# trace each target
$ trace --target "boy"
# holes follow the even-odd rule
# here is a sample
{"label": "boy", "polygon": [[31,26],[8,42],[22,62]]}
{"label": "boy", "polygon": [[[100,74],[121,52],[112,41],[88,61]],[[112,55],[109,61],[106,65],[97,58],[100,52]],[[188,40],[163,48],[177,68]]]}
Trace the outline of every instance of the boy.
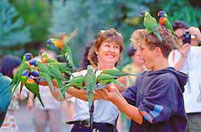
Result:
{"label": "boy", "polygon": [[168,61],[167,59],[170,52],[173,48],[175,42],[173,37],[169,30],[165,28],[160,28],[159,32],[163,40],[162,42],[152,33],[148,34],[145,29],[140,29],[135,31],[130,39],[137,48],[139,53],[144,61],[146,68],[151,70],[146,71],[139,75],[134,85],[133,85],[126,90],[122,97],[113,84],[111,84],[108,88],[97,91],[99,97],[110,101],[118,107],[120,111],[124,112],[126,115],[132,119],[131,127],[129,132],[184,132],[186,128],[187,120],[185,111],[183,98],[184,86],[187,80],[187,76],[180,72],[174,70],[174,68],[168,67]]}

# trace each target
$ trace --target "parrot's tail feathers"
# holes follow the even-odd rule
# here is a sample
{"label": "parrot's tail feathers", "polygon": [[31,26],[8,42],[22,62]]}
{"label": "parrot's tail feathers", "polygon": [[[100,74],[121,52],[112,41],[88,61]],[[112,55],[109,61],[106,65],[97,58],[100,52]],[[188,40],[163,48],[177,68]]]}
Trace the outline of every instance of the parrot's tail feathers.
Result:
{"label": "parrot's tail feathers", "polygon": [[25,83],[21,82],[20,87],[20,92],[19,90],[20,94],[22,91],[22,87],[23,89],[24,84]]}
{"label": "parrot's tail feathers", "polygon": [[160,34],[159,33],[154,31],[153,33],[155,34],[158,39],[162,42],[162,38]]}
{"label": "parrot's tail feathers", "polygon": [[[40,94],[38,94],[37,97],[39,100],[42,106],[45,107],[42,101]],[[35,95],[34,94],[34,96],[35,96]]]}

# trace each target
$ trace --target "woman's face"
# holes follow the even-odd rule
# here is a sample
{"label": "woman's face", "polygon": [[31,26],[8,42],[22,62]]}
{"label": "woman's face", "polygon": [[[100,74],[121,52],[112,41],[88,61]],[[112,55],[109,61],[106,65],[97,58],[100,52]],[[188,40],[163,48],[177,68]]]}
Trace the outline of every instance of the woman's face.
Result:
{"label": "woman's face", "polygon": [[139,53],[139,51],[135,51],[137,52],[131,57],[133,62],[134,62],[140,65],[144,64],[144,60],[142,58]]}
{"label": "woman's face", "polygon": [[103,63],[107,65],[107,64],[111,64],[109,65],[114,64],[114,65],[118,62],[120,55],[120,46],[115,43],[112,41],[110,40],[112,39],[107,39],[105,40],[104,40],[98,50],[98,62],[99,62]]}

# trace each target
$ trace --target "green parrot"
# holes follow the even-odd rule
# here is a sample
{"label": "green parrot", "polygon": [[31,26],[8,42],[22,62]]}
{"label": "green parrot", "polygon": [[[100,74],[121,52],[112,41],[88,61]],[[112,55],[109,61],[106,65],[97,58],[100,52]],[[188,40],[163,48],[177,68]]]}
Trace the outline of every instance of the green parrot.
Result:
{"label": "green parrot", "polygon": [[165,27],[170,30],[170,31],[174,36],[175,42],[176,40],[177,46],[175,43],[174,45],[178,50],[180,47],[179,40],[178,42],[177,36],[174,31],[172,26],[168,19],[168,16],[166,12],[164,11],[159,11],[157,15],[159,16],[159,21],[160,25]]}
{"label": "green parrot", "polygon": [[30,78],[27,78],[26,82],[25,83],[26,88],[34,94],[34,99],[36,96],[39,100],[42,106],[44,107],[44,105],[41,98],[39,91],[39,87],[37,83],[35,82],[36,81]]}
{"label": "green parrot", "polygon": [[169,22],[167,13],[163,11],[159,11],[157,15],[159,16],[159,22],[161,26],[164,26],[169,29],[172,33],[173,34],[176,36],[176,34],[174,32],[173,27],[172,27],[170,22]]}
{"label": "green parrot", "polygon": [[64,47],[61,51],[61,55],[65,57],[66,57],[66,58],[71,66],[74,68],[75,67],[73,61],[73,57],[72,52],[68,44],[71,39],[77,35],[77,30],[75,30],[71,33],[63,36],[65,37],[61,38],[63,40],[64,46]]}
{"label": "green parrot", "polygon": [[100,85],[101,88],[101,85],[105,86],[105,84],[113,83],[120,86],[124,87],[125,86],[116,80],[118,77],[117,76],[113,76],[109,74],[106,74],[102,73],[97,76],[97,81]]}
{"label": "green parrot", "polygon": [[11,90],[13,94],[14,92],[20,83],[21,81],[21,75],[23,71],[29,68],[29,62],[27,61],[23,62],[25,63],[21,63],[18,70],[14,76],[11,82],[11,87],[12,89]]}
{"label": "green parrot", "polygon": [[149,12],[141,12],[144,16],[144,25],[148,33],[152,33],[153,32],[162,43],[162,38],[158,31],[158,29],[159,27],[157,22],[155,18],[151,16]]}
{"label": "green parrot", "polygon": [[81,89],[85,86],[85,76],[81,75],[79,76],[74,77],[65,83],[68,83],[66,84],[60,88],[60,90],[63,96],[65,96],[65,93],[68,89],[69,88],[73,86],[74,87]]}
{"label": "green parrot", "polygon": [[108,69],[104,70],[100,73],[103,74],[108,74],[112,76],[114,76],[118,78],[122,76],[136,76],[140,74],[137,74],[125,73],[121,71],[120,71],[117,69]]}
{"label": "green parrot", "polygon": [[52,79],[59,77],[59,79],[61,75],[57,76],[53,73],[55,72],[50,71],[51,67],[50,69],[47,64],[41,62],[34,59],[33,59],[29,61],[30,65],[33,65],[34,66],[39,70],[40,74],[40,78],[44,78],[48,83],[48,84],[52,90],[53,91],[54,91],[54,87],[52,81]]}
{"label": "green parrot", "polygon": [[65,74],[72,75],[73,69],[71,67],[67,67],[69,66],[65,63],[58,62],[57,60],[53,59],[52,59],[49,57],[48,56],[44,51],[42,54],[42,59],[41,59],[43,63],[46,63],[51,66],[51,65],[55,65],[53,66],[57,67],[57,70],[59,67],[59,71],[57,72],[67,73]]}
{"label": "green parrot", "polygon": [[93,101],[93,96],[94,96],[93,92],[96,86],[96,76],[92,66],[90,64],[87,68],[87,72],[85,76],[85,85],[88,95],[88,102],[89,110],[91,108]]}
{"label": "green parrot", "polygon": [[25,54],[24,55],[22,61],[22,62],[18,68],[18,70],[14,76],[11,82],[11,92],[14,93],[14,92],[20,83],[21,81],[21,75],[23,71],[29,68],[29,62],[27,62],[33,58],[33,55],[31,53],[27,53]]}

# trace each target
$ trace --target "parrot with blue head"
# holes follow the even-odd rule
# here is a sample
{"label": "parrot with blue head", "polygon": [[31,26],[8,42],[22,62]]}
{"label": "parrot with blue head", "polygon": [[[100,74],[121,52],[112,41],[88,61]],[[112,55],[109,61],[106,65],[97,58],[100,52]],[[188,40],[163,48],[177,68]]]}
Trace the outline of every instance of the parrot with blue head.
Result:
{"label": "parrot with blue head", "polygon": [[70,65],[74,68],[74,66],[72,52],[68,44],[71,39],[77,34],[77,30],[75,30],[71,33],[66,35],[67,34],[63,34],[60,39],[52,38],[47,40],[46,44],[51,50],[51,48],[54,49],[55,49],[55,48],[60,50],[61,52],[61,56],[65,58],[66,58],[66,59]]}
{"label": "parrot with blue head", "polygon": [[159,19],[159,24],[163,27],[165,27],[170,30],[170,31],[174,36],[174,38],[177,44],[174,44],[175,48],[179,49],[181,45],[179,43],[177,36],[174,31],[172,26],[168,19],[168,16],[166,12],[164,11],[159,11],[157,15],[158,15]]}
{"label": "parrot with blue head", "polygon": [[14,76],[11,82],[11,90],[14,94],[14,92],[20,83],[21,79],[21,75],[24,70],[28,69],[30,65],[29,64],[29,59],[30,61],[33,57],[34,56],[30,53],[26,53],[23,57],[22,62],[19,67],[18,70]]}

